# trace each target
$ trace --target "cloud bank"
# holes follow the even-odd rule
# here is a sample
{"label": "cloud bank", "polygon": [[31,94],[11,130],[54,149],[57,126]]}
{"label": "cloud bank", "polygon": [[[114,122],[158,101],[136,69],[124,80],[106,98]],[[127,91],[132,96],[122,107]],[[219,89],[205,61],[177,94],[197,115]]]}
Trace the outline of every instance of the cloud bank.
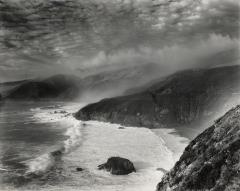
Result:
{"label": "cloud bank", "polygon": [[88,0],[0,0],[0,60],[1,58],[0,70],[1,80],[14,78],[13,71],[16,79],[35,76],[43,74],[49,74],[61,71],[71,72],[78,68],[82,69],[101,64],[121,63],[118,61],[114,61],[122,59],[122,63],[133,62],[162,62],[164,56],[154,56],[163,54],[158,52],[171,52],[171,49],[175,50],[174,54],[176,55],[187,47],[197,47],[196,44],[202,44],[206,42],[206,47],[213,37],[217,38],[216,43],[219,39],[219,44],[210,48],[216,50],[220,47],[225,46],[220,43],[225,43],[225,39],[232,41],[238,41],[239,37],[239,14],[240,6],[238,0]]}
{"label": "cloud bank", "polygon": [[[107,54],[102,51],[97,54],[93,57],[82,62],[82,67],[95,67],[104,66],[119,65],[123,66],[144,64],[149,63],[155,63],[166,68],[173,70],[185,69],[190,68],[213,67],[223,63],[219,62],[220,63],[213,62],[214,56],[218,56],[220,58],[228,56],[227,61],[224,63],[225,65],[232,64],[238,64],[240,56],[239,45],[238,39],[233,39],[228,36],[225,37],[220,35],[213,34],[207,39],[203,40],[194,42],[189,45],[182,45],[177,44],[169,46],[165,46],[161,48],[154,48],[146,46],[142,46],[137,49],[127,49],[118,51],[111,54]],[[208,59],[212,62],[202,62],[203,59]]]}

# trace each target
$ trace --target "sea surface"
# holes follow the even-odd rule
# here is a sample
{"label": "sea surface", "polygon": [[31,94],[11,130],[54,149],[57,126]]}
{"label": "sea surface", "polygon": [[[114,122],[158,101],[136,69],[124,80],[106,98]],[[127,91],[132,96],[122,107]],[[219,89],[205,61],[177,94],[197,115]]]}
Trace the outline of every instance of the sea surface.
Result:
{"label": "sea surface", "polygon": [[[85,191],[89,190],[108,191],[127,190],[131,191],[138,190],[146,191],[155,190],[156,185],[161,179],[163,173],[171,168],[177,160],[174,149],[166,145],[168,138],[168,132],[163,131],[155,133],[149,129],[145,128],[127,127],[119,128],[121,125],[93,121],[83,122],[75,119],[73,115],[76,111],[85,105],[85,103],[41,102],[9,102],[0,105],[0,190],[25,190],[80,190]],[[97,166],[105,162],[112,156],[118,156],[127,158],[133,162],[136,168],[137,172],[124,176],[116,176],[112,175],[107,172],[98,170]],[[172,142],[174,135],[169,133],[169,142]],[[178,150],[183,150],[186,144],[183,144]],[[77,171],[76,168],[82,168],[84,171]]]}

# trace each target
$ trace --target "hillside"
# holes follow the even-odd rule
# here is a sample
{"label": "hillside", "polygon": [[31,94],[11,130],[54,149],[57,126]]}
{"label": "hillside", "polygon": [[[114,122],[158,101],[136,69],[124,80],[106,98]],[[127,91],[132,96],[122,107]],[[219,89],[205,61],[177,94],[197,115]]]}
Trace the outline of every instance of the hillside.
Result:
{"label": "hillside", "polygon": [[20,85],[15,87],[9,91],[5,97],[5,98],[9,99],[18,100],[23,100],[21,99],[28,100],[49,99],[71,99],[75,97],[79,94],[80,90],[79,83],[80,79],[79,78],[65,75],[58,75],[42,80],[30,80],[20,84]]}
{"label": "hillside", "polygon": [[6,82],[0,83],[0,93],[1,93],[4,98],[6,93],[7,95],[8,93],[8,92],[16,87],[20,86],[22,84],[27,82],[29,80],[19,80],[21,81],[16,81]]}
{"label": "hillside", "polygon": [[112,97],[122,95],[125,91],[134,87],[137,82],[140,85],[146,83],[159,76],[160,66],[159,64],[150,63],[148,64],[134,65],[130,67],[115,68],[111,70],[107,71],[99,71],[87,76],[83,77],[74,76],[70,75],[58,75],[52,76],[46,79],[35,79],[16,82],[7,82],[2,85],[2,92],[0,83],[0,93],[2,93],[6,99],[17,100],[38,100],[45,99],[66,100],[70,100],[77,99],[83,101],[97,101],[103,98],[108,97]]}
{"label": "hillside", "polygon": [[82,79],[82,84],[84,88],[84,91],[86,95],[85,97],[96,97],[95,101],[105,98],[119,96],[128,94],[127,92],[138,84],[139,86],[143,86],[145,84],[150,82],[154,79],[158,79],[164,72],[164,68],[159,64],[151,63],[146,64],[142,64],[129,66],[127,67],[115,68],[111,70],[101,71],[97,72]]}
{"label": "hillside", "polygon": [[207,129],[197,137],[186,147],[184,152],[172,170],[164,176],[162,180],[157,187],[157,191],[165,191],[169,190],[174,191],[206,190],[217,191],[235,191],[240,190],[240,118],[240,105],[229,111],[222,117],[215,121],[214,125],[213,125]]}
{"label": "hillside", "polygon": [[138,126],[143,126],[151,128],[156,128],[189,124],[208,119],[213,119],[217,113],[221,111],[227,105],[239,96],[240,90],[239,84],[240,80],[240,66],[219,67],[210,69],[189,70],[178,72],[156,83],[145,91],[135,94],[113,98],[103,100],[97,103],[91,104],[85,107],[76,113],[76,118],[83,120],[93,120],[106,121],[125,125]]}

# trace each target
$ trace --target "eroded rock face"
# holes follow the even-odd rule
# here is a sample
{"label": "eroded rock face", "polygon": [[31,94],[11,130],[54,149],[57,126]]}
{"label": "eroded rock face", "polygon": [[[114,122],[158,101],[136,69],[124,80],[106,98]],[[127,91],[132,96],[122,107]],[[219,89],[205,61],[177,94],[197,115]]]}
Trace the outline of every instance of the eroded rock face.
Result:
{"label": "eroded rock face", "polygon": [[202,70],[191,70],[179,72],[159,82],[158,82],[147,90],[137,94],[107,99],[105,99],[97,103],[91,104],[81,109],[76,115],[77,118],[83,120],[96,120],[117,123],[127,126],[142,126],[152,128],[159,128],[169,126],[186,125],[203,121],[211,120],[216,115],[216,111],[221,110],[228,101],[240,91],[239,83],[240,83],[240,66],[232,66],[230,67],[225,67]]}
{"label": "eroded rock face", "polygon": [[237,107],[229,111],[222,117],[215,121],[215,124],[206,130],[191,142],[186,148],[183,154],[172,170],[164,176],[162,180],[157,187],[157,191],[170,191],[168,190],[177,191],[200,190],[223,191],[234,191],[240,190],[240,106]]}
{"label": "eroded rock face", "polygon": [[98,168],[99,170],[103,170],[103,169],[107,171],[111,172],[111,174],[116,175],[125,175],[129,174],[133,172],[136,172],[135,168],[133,164],[130,160],[124,158],[118,157],[112,157],[108,159],[106,163],[99,165]]}

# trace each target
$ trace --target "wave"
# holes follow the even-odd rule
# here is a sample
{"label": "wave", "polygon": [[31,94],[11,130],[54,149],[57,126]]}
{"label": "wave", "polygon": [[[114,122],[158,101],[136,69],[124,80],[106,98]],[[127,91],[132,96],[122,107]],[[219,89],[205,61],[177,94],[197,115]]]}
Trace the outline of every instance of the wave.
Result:
{"label": "wave", "polygon": [[65,134],[66,136],[70,136],[69,137],[65,142],[64,140],[64,153],[66,154],[71,152],[75,149],[80,145],[82,139],[81,138],[82,135],[81,130],[83,125],[84,127],[84,124],[80,125],[77,124],[72,127],[68,129],[67,130]]}
{"label": "wave", "polygon": [[52,155],[52,151],[51,153],[47,153],[40,156],[36,158],[25,162],[26,167],[27,165],[27,170],[25,174],[28,175],[30,174],[39,175],[43,174],[51,169],[55,164],[57,160],[57,156],[53,154]]}
{"label": "wave", "polygon": [[80,145],[82,141],[82,134],[81,130],[86,125],[80,121],[75,119],[72,115],[66,115],[66,113],[71,114],[68,112],[61,112],[63,108],[58,108],[56,111],[56,107],[52,107],[48,106],[50,107],[30,109],[32,110],[30,111],[35,111],[36,113],[33,117],[39,122],[44,122],[42,123],[51,122],[56,122],[60,121],[67,125],[67,126],[71,125],[66,130],[64,134],[68,137],[59,147],[59,149],[46,153],[43,154],[33,159],[26,161],[23,162],[27,169],[25,174],[27,175],[31,174],[38,175],[42,175],[47,172],[51,170],[56,164],[57,162],[62,160],[62,156],[70,153],[80,146]]}
{"label": "wave", "polygon": [[[9,176],[15,176],[8,179],[10,185],[13,181],[17,182],[11,190],[17,190],[15,185],[19,184],[22,190],[63,190],[91,190],[107,191],[120,190],[132,191],[137,190],[154,190],[157,183],[162,177],[163,173],[163,169],[169,170],[174,163],[172,153],[168,148],[164,141],[150,130],[145,128],[127,127],[119,129],[120,125],[95,121],[89,121],[86,123],[76,120],[72,115],[65,115],[76,110],[68,104],[69,108],[63,107],[56,109],[42,109],[33,113],[35,117],[34,123],[45,123],[42,125],[49,125],[53,128],[63,128],[62,133],[66,136],[66,139],[57,144],[30,160],[25,161],[23,171],[9,173]],[[119,156],[127,158],[133,162],[137,172],[126,176],[116,177],[107,172],[98,170],[97,166],[107,160],[111,156]],[[80,174],[76,169],[80,165],[84,170]],[[60,112],[64,110],[68,113]],[[57,124],[49,124],[55,122]]]}
{"label": "wave", "polygon": [[32,112],[36,112],[41,110],[41,107],[36,107],[38,108],[31,108],[30,111]]}
{"label": "wave", "polygon": [[60,148],[48,153],[45,153],[33,159],[24,162],[24,164],[27,168],[25,175],[33,174],[36,175],[41,175],[51,170],[56,164],[58,162],[62,160],[62,156],[70,153],[73,151],[77,148],[78,148],[81,142],[81,125],[74,125],[74,126],[70,128],[66,131],[65,135],[69,136],[69,138],[63,142],[63,144]]}

